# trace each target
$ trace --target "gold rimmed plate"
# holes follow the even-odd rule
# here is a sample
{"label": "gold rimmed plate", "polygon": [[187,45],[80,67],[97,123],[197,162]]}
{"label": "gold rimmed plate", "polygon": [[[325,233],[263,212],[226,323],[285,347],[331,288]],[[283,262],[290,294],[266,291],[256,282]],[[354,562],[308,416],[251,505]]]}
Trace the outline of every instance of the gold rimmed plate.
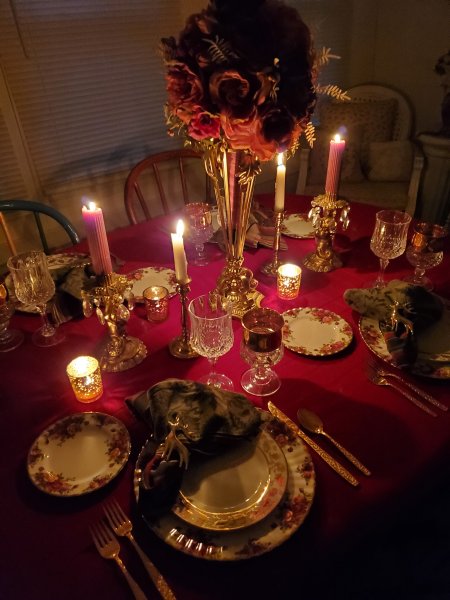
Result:
{"label": "gold rimmed plate", "polygon": [[174,270],[160,266],[153,266],[151,267],[140,268],[126,274],[126,276],[132,283],[132,291],[137,302],[144,302],[143,296],[143,292],[147,287],[156,286],[166,287],[168,289],[170,298],[176,294],[176,275]]}
{"label": "gold rimmed plate", "polygon": [[[313,501],[315,489],[315,472],[309,451],[299,437],[291,432],[283,423],[274,418],[267,421],[262,428],[274,440],[281,450],[286,462],[288,475],[286,489],[281,499],[265,518],[251,525],[237,529],[216,531],[200,528],[181,519],[171,510],[156,519],[144,518],[150,529],[171,547],[191,556],[213,561],[228,561],[248,559],[268,552],[285,542],[299,529],[308,514]],[[148,457],[144,447],[137,460],[134,478],[134,488],[137,500],[139,496],[139,482]]]}
{"label": "gold rimmed plate", "polygon": [[308,308],[295,308],[283,313],[285,324],[283,330],[283,343],[285,347],[299,354],[314,356],[326,356],[335,354],[345,349],[351,342],[353,338],[353,332],[350,324],[334,312],[320,308]]}
{"label": "gold rimmed plate", "polygon": [[27,458],[27,469],[31,480],[38,489],[50,495],[63,497],[84,495],[105,486],[121,471],[128,459],[131,447],[129,434],[124,424],[113,416],[98,412],[74,413],[54,423],[42,432],[32,445]]}
{"label": "gold rimmed plate", "polygon": [[228,452],[206,460],[192,460],[183,478],[178,500],[173,508],[173,512],[181,519],[200,528],[219,531],[230,531],[254,524],[265,518],[279,503],[286,489],[288,472],[286,460],[281,449],[267,432],[262,431],[255,443],[244,441]]}
{"label": "gold rimmed plate", "polygon": [[315,232],[312,223],[308,218],[307,214],[297,213],[285,215],[281,227],[281,233],[286,236],[298,239],[303,239],[314,238]]}

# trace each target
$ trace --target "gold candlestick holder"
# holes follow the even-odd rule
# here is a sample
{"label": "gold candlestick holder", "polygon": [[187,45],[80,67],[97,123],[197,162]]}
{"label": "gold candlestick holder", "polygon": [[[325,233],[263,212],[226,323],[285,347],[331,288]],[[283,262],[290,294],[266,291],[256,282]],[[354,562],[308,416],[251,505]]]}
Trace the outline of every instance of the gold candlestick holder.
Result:
{"label": "gold candlestick holder", "polygon": [[303,258],[303,265],[312,271],[323,272],[328,272],[342,266],[342,262],[338,255],[333,251],[333,243],[335,234],[341,222],[343,231],[348,227],[350,206],[347,201],[337,199],[337,195],[332,193],[327,192],[323,195],[317,196],[311,201],[311,209],[307,217],[312,221],[315,232],[316,250]]}
{"label": "gold candlestick holder", "polygon": [[182,331],[181,335],[172,340],[169,345],[169,351],[175,358],[188,359],[195,358],[199,356],[197,352],[192,347],[190,343],[189,334],[187,323],[187,295],[190,290],[189,284],[191,280],[190,279],[185,283],[177,282],[176,290],[180,297],[181,307],[181,325]]}
{"label": "gold candlestick holder", "polygon": [[[147,354],[147,349],[141,340],[126,335],[126,324],[130,317],[130,312],[134,307],[134,296],[131,291],[131,283],[125,276],[112,273],[99,277],[93,287],[82,291],[84,317],[89,317],[95,312],[101,324],[108,327],[108,338],[102,345],[100,353],[100,366],[103,371],[111,372],[124,371],[140,363]],[[127,306],[123,303],[127,300]]]}
{"label": "gold candlestick holder", "polygon": [[283,221],[284,217],[284,211],[275,211],[275,232],[273,246],[273,252],[274,250],[273,258],[271,262],[267,263],[261,268],[261,272],[271,277],[277,277],[277,272],[279,267],[282,263],[278,260],[278,255],[280,243],[281,229],[281,225]]}

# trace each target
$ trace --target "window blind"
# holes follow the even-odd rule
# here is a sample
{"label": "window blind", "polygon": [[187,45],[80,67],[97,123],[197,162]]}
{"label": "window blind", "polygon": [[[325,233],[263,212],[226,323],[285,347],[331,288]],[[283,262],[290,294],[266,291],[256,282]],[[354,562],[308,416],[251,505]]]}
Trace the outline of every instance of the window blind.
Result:
{"label": "window blind", "polygon": [[[166,95],[162,60],[158,51],[160,37],[178,33],[183,25],[181,14],[181,0],[133,0],[126,3],[115,0],[12,0],[0,4],[0,58],[23,133],[38,179],[38,184],[45,194],[50,193],[53,187],[79,179],[92,178],[130,167],[146,154],[166,149],[176,144],[167,136],[163,112]],[[15,169],[5,124],[0,120],[1,146],[0,150],[1,196],[21,195],[20,171]]]}

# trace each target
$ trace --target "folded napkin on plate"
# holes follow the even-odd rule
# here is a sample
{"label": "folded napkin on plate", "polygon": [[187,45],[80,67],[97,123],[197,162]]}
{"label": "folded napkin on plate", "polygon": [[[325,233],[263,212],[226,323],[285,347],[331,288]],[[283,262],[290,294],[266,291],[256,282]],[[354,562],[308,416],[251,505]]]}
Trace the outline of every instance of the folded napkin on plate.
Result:
{"label": "folded napkin on plate", "polygon": [[423,287],[413,285],[397,280],[392,280],[385,288],[359,289],[350,289],[345,291],[344,298],[348,305],[364,316],[378,320],[388,349],[395,364],[402,366],[412,365],[417,357],[417,351],[416,336],[440,319],[443,313],[444,307],[442,300],[436,295],[427,291]]}
{"label": "folded napkin on plate", "polygon": [[139,504],[145,516],[154,517],[170,508],[177,496],[184,468],[187,468],[189,453],[193,452],[208,455],[217,455],[242,440],[256,438],[262,421],[262,413],[255,408],[244,395],[221,390],[197,382],[174,379],[168,379],[153,386],[146,391],[126,400],[127,405],[137,418],[143,420],[150,429],[151,436],[143,452],[149,459],[144,467],[139,489]]}
{"label": "folded napkin on plate", "polygon": [[53,318],[57,323],[62,323],[71,319],[83,316],[81,290],[92,282],[92,276],[87,265],[81,264],[50,271],[55,282],[55,288],[56,290],[51,310]]}
{"label": "folded napkin on plate", "polygon": [[[273,222],[273,211],[263,208],[255,201],[252,206],[251,212],[249,217],[247,231],[245,241],[245,246],[255,248],[259,245],[270,248],[273,247],[275,232],[275,228]],[[222,229],[218,229],[210,241],[217,243],[223,249]],[[279,249],[284,250],[288,248],[286,241],[280,237]]]}

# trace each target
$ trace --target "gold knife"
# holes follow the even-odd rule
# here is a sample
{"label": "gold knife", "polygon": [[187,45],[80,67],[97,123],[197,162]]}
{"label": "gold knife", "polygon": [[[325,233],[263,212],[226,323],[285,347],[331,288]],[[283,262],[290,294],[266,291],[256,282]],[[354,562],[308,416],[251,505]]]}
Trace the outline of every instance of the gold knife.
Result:
{"label": "gold knife", "polygon": [[278,408],[270,401],[268,403],[268,409],[270,413],[283,423],[293,432],[298,436],[308,445],[317,452],[322,459],[333,469],[350,484],[354,486],[359,486],[359,481],[337,461],[325,451],[315,442],[308,436],[290,419]]}

